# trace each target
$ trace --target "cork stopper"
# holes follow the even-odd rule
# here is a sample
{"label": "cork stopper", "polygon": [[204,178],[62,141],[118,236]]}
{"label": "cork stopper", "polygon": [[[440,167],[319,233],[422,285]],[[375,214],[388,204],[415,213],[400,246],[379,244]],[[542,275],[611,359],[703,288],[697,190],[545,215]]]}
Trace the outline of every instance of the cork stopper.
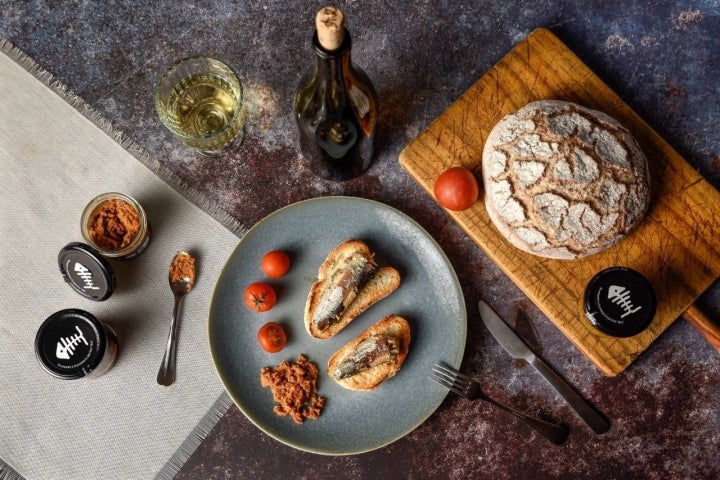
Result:
{"label": "cork stopper", "polygon": [[323,48],[328,51],[334,51],[339,48],[343,41],[345,32],[344,23],[344,15],[337,7],[324,7],[317,13],[316,20],[316,26],[318,37],[318,41]]}

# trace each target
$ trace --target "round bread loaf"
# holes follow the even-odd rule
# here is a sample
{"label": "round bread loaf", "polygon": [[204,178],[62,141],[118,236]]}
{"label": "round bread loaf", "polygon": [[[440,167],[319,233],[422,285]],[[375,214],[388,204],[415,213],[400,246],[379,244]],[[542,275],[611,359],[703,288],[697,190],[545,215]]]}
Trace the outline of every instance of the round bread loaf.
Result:
{"label": "round bread loaf", "polygon": [[599,252],[613,245],[637,225],[647,210],[650,199],[650,181],[647,161],[633,136],[613,118],[604,113],[572,103],[552,100],[541,100],[529,104],[519,110],[504,117],[490,132],[483,150],[482,166],[486,208],[491,219],[500,232],[516,247],[539,256],[562,259],[576,259]]}

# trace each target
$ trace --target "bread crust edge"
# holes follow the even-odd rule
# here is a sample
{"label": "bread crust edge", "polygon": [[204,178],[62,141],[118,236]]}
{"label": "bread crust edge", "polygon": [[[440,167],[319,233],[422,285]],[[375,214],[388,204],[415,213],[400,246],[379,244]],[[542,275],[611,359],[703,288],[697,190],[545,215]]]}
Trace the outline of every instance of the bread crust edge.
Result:
{"label": "bread crust edge", "polygon": [[[390,314],[379,320],[359,335],[344,345],[333,354],[328,361],[327,373],[333,380],[346,389],[357,391],[373,391],[386,380],[395,376],[402,366],[408,354],[411,340],[411,332],[409,322],[404,318],[396,314]],[[381,333],[386,333],[398,339],[400,344],[400,351],[394,364],[383,364],[366,370],[350,377],[338,379],[333,376],[332,372],[340,361],[348,355],[360,342],[369,337]]]}
{"label": "bread crust edge", "polygon": [[400,274],[394,267],[384,266],[379,268],[358,293],[356,297],[343,314],[339,320],[323,331],[319,331],[312,322],[313,313],[327,283],[326,279],[343,256],[359,252],[374,262],[374,254],[365,242],[358,239],[351,238],[343,241],[330,251],[318,269],[318,279],[310,288],[303,312],[305,329],[311,337],[322,340],[332,338],[342,330],[353,320],[367,309],[393,292],[400,286],[401,280]]}

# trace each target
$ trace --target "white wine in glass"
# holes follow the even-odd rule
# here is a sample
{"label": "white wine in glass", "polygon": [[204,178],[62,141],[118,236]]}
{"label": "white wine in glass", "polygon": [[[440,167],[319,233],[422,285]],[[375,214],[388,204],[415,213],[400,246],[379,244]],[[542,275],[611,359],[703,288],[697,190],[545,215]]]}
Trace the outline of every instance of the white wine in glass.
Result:
{"label": "white wine in glass", "polygon": [[236,73],[228,66],[218,60],[206,57],[190,57],[177,62],[164,74],[155,91],[155,106],[161,120],[174,135],[187,145],[206,155],[215,156],[222,154],[228,146],[241,140],[246,114],[243,98],[243,87]]}

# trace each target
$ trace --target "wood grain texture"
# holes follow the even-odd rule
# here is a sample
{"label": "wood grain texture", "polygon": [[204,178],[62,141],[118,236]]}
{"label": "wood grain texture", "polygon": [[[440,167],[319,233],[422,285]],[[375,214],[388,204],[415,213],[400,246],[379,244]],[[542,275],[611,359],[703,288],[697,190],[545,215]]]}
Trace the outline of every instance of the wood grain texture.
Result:
{"label": "wood grain texture", "polygon": [[[547,29],[538,29],[533,32],[469,89],[407,147],[400,153],[400,164],[431,196],[436,177],[450,166],[464,166],[472,170],[477,178],[481,178],[481,154],[487,136],[492,128],[503,116],[535,100],[554,99],[569,101],[602,111],[614,117],[634,134],[649,160],[653,191],[650,209],[645,219],[629,236],[602,253],[578,260],[556,260],[537,257],[515,248],[501,236],[489,219],[482,199],[464,212],[447,212],[484,251],[573,343],[606,375],[613,376],[621,372],[642,352],[720,276],[720,194],[560,41]],[[598,332],[585,319],[582,306],[584,287],[597,272],[613,266],[625,266],[643,273],[654,286],[658,300],[657,316],[644,332],[629,338],[614,338]]]}

